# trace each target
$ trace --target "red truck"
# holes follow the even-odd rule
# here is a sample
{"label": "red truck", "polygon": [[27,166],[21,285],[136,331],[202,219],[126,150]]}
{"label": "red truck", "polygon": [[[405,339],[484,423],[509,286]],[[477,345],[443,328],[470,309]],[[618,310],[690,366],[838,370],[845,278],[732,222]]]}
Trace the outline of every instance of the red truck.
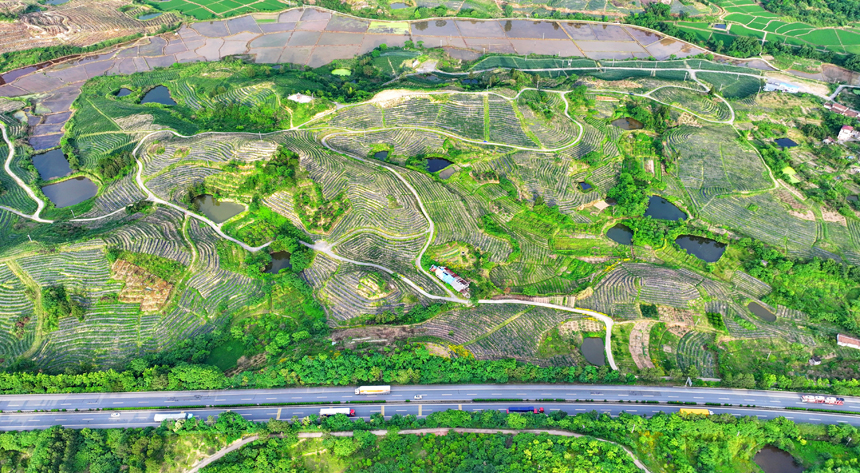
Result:
{"label": "red truck", "polygon": [[832,396],[814,395],[802,395],[802,402],[807,403],[811,403],[831,405],[844,405],[844,398],[840,398]]}

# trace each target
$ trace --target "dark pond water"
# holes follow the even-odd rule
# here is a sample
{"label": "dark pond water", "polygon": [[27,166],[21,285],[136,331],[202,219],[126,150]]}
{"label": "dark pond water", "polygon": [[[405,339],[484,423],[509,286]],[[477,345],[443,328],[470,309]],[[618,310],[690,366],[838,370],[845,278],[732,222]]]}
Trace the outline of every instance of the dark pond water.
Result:
{"label": "dark pond water", "polygon": [[69,1],[70,0],[47,0],[45,3],[48,5],[60,5],[65,3]]}
{"label": "dark pond water", "polygon": [[151,13],[140,16],[137,19],[144,21],[158,17],[163,13],[161,12],[154,12],[156,13]]}
{"label": "dark pond water", "polygon": [[58,208],[63,208],[77,204],[93,197],[97,194],[98,190],[97,186],[89,179],[85,177],[77,177],[53,184],[40,188],[46,197]]}
{"label": "dark pond water", "polygon": [[176,103],[171,97],[168,87],[162,86],[157,86],[146,93],[140,103],[142,104],[151,103],[157,103],[165,105],[175,105]]}
{"label": "dark pond water", "polygon": [[756,302],[750,302],[747,307],[752,312],[758,317],[768,322],[773,322],[776,320],[776,316],[769,310]]}
{"label": "dark pond water", "polygon": [[220,202],[215,200],[212,195],[206,194],[197,197],[193,202],[198,205],[199,212],[203,214],[215,223],[219,224],[244,211],[245,207],[239,203],[231,202]]}
{"label": "dark pond water", "polygon": [[857,202],[860,198],[858,195],[849,195],[847,198],[847,200],[853,202]]}
{"label": "dark pond water", "polygon": [[625,130],[634,130],[643,128],[643,124],[637,120],[630,118],[624,117],[626,118],[620,118],[612,121],[611,124]]}
{"label": "dark pond water", "polygon": [[626,245],[632,245],[633,231],[628,227],[622,224],[617,224],[611,228],[607,232],[607,237],[619,244]]}
{"label": "dark pond water", "polygon": [[687,215],[672,203],[661,197],[656,195],[654,195],[649,198],[649,203],[645,215],[657,219],[676,221],[679,219],[685,220],[687,219]]}
{"label": "dark pond water", "polygon": [[798,146],[798,144],[792,140],[788,138],[781,138],[776,140],[776,144],[781,147],[786,148],[794,147]]}
{"label": "dark pond water", "polygon": [[581,349],[583,355],[590,364],[598,366],[603,366],[605,363],[605,352],[603,339],[595,337],[589,337],[584,339]]}
{"label": "dark pond water", "polygon": [[388,156],[389,152],[387,151],[379,151],[374,154],[374,158],[377,159],[382,160],[386,160]]}
{"label": "dark pond water", "polygon": [[474,85],[479,84],[479,80],[477,79],[465,79],[461,80],[461,83],[465,85]]}
{"label": "dark pond water", "polygon": [[689,235],[682,235],[675,239],[675,242],[688,253],[706,262],[712,263],[718,261],[725,251],[726,245],[711,239]]}
{"label": "dark pond water", "polygon": [[133,92],[129,89],[125,88],[121,88],[115,95],[117,97],[122,97],[130,95]]}
{"label": "dark pond water", "polygon": [[578,183],[579,186],[582,191],[587,191],[593,188],[593,186],[592,185],[588,183],[583,181]]}
{"label": "dark pond water", "polygon": [[429,172],[433,173],[441,170],[453,164],[453,162],[447,160],[442,158],[432,158],[427,160],[426,168]]}
{"label": "dark pond water", "polygon": [[60,148],[54,150],[32,156],[33,163],[43,181],[47,181],[72,174],[68,161]]}
{"label": "dark pond water", "polygon": [[271,274],[277,274],[283,269],[287,269],[291,268],[290,257],[290,253],[283,251],[271,253],[272,262],[266,267],[265,272]]}
{"label": "dark pond water", "polygon": [[766,473],[801,473],[803,469],[794,459],[790,454],[782,450],[772,446],[767,446],[760,450],[754,457],[754,462]]}
{"label": "dark pond water", "polygon": [[714,28],[719,29],[725,30],[726,29],[726,25],[724,24],[716,24],[715,23]]}
{"label": "dark pond water", "polygon": [[403,9],[408,7],[408,5],[404,3],[396,2],[398,3],[393,3],[390,5],[391,9],[395,9],[393,10],[399,9]]}

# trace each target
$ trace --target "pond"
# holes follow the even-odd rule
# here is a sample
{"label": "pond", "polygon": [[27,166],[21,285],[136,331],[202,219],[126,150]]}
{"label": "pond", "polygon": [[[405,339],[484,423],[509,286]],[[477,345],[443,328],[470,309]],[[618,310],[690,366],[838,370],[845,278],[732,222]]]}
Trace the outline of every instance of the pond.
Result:
{"label": "pond", "polygon": [[389,152],[387,151],[379,151],[374,154],[374,158],[377,159],[382,160],[386,160],[388,157]]}
{"label": "pond", "polygon": [[781,147],[784,148],[789,148],[798,146],[798,144],[792,140],[788,138],[782,138],[775,140],[776,144]]}
{"label": "pond", "polygon": [[683,235],[676,238],[675,242],[688,253],[706,262],[711,263],[718,261],[725,251],[726,244],[707,238],[689,235]]}
{"label": "pond", "polygon": [[290,253],[284,251],[280,251],[271,254],[272,262],[265,267],[265,272],[271,274],[277,274],[283,269],[291,269],[290,257]]}
{"label": "pond", "polygon": [[595,337],[589,337],[584,339],[581,347],[581,351],[585,358],[591,365],[602,366],[605,364],[605,352],[603,339]]}
{"label": "pond", "polygon": [[433,173],[441,170],[453,164],[453,162],[447,160],[442,158],[433,158],[427,159],[426,166],[428,172]]}
{"label": "pond", "polygon": [[169,106],[177,103],[172,99],[168,88],[164,86],[157,86],[146,93],[140,103],[142,104],[151,103],[157,103]]}
{"label": "pond", "polygon": [[32,156],[32,163],[39,173],[41,180],[46,181],[69,175],[72,171],[62,149],[56,149],[43,153]]}
{"label": "pond", "polygon": [[859,195],[849,195],[847,198],[848,201],[853,202],[858,202],[859,199],[860,201],[860,197],[857,196]]}
{"label": "pond", "polygon": [[716,29],[720,29],[724,30],[727,29],[726,24],[715,24],[714,27]]}
{"label": "pond", "polygon": [[480,83],[481,82],[477,79],[465,79],[461,80],[461,83],[465,85],[475,85]]}
{"label": "pond", "polygon": [[630,228],[625,225],[619,223],[614,226],[607,231],[607,237],[617,243],[624,245],[632,245],[633,232]]}
{"label": "pond", "polygon": [[648,207],[645,213],[645,216],[649,216],[655,219],[677,221],[678,219],[685,220],[687,219],[687,215],[672,203],[661,197],[653,194],[649,199]]}
{"label": "pond", "polygon": [[397,3],[393,3],[389,6],[394,10],[407,8],[410,6],[404,3],[398,2]]}
{"label": "pond", "polygon": [[773,322],[776,320],[776,316],[769,310],[760,304],[756,302],[750,302],[747,307],[751,311],[758,317],[768,322]]}
{"label": "pond", "polygon": [[59,5],[67,3],[70,0],[47,0],[45,3],[48,5]]}
{"label": "pond", "polygon": [[754,458],[754,462],[766,473],[801,473],[803,469],[794,459],[790,454],[785,451],[772,446],[766,446],[757,453]]}
{"label": "pond", "polygon": [[593,188],[594,187],[590,184],[586,182],[583,181],[578,183],[579,186],[582,191],[587,191]]}
{"label": "pond", "polygon": [[74,205],[94,197],[98,191],[97,187],[90,179],[80,176],[40,188],[45,195],[53,203],[56,208],[62,208]]}
{"label": "pond", "polygon": [[161,13],[163,12],[153,12],[155,13],[150,13],[137,17],[138,20],[140,20],[144,21],[156,18],[163,14]]}
{"label": "pond", "polygon": [[611,122],[611,125],[621,128],[625,130],[634,130],[643,128],[643,124],[639,121],[628,117],[619,118]]}
{"label": "pond", "polygon": [[200,212],[215,223],[219,224],[244,211],[245,207],[241,204],[233,202],[220,202],[214,199],[212,195],[204,194],[194,199],[194,203]]}
{"label": "pond", "polygon": [[130,89],[126,88],[122,88],[114,95],[117,97],[124,97],[129,95],[133,92]]}

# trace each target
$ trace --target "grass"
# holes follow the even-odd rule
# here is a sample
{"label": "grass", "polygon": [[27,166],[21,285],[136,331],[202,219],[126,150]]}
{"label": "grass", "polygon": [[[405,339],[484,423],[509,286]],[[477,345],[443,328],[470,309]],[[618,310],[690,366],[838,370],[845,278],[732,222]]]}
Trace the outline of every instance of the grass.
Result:
{"label": "grass", "polygon": [[204,363],[216,366],[224,372],[236,366],[238,360],[244,353],[243,341],[233,339],[220,345],[212,350]]}

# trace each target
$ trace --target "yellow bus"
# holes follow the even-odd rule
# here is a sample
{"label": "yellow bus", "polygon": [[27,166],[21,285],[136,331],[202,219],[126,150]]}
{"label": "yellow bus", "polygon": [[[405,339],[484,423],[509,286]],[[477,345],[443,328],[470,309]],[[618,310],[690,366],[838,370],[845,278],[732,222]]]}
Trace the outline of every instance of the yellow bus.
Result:
{"label": "yellow bus", "polygon": [[713,412],[707,409],[697,408],[681,408],[679,412],[682,415],[699,415],[706,416],[713,415]]}

